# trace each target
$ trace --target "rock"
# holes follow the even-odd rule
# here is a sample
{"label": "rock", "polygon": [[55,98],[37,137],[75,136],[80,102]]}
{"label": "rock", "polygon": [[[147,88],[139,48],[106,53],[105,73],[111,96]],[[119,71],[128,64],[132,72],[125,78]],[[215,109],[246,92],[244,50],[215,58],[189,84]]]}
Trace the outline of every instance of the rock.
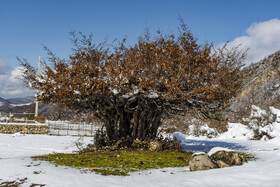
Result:
{"label": "rock", "polygon": [[216,162],[219,168],[230,167],[230,166],[221,160],[219,160]]}
{"label": "rock", "polygon": [[152,152],[161,151],[162,150],[162,146],[161,142],[160,142],[156,140],[153,140],[149,142],[149,148],[148,146],[149,151],[154,151]]}
{"label": "rock", "polygon": [[198,154],[193,154],[189,162],[189,165],[190,171],[206,170],[211,169],[218,168],[217,164],[211,160],[211,158],[205,153],[202,153]]}
{"label": "rock", "polygon": [[230,166],[235,165],[242,165],[243,161],[243,160],[239,155],[239,154],[233,151],[229,151],[221,150],[216,152],[210,156],[212,160],[218,161],[218,160],[222,161],[228,165]]}

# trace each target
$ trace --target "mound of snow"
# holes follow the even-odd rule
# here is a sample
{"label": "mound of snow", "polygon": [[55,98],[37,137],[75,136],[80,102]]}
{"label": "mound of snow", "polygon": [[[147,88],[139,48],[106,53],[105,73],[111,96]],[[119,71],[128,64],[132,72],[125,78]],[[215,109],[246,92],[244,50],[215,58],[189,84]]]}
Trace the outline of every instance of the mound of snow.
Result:
{"label": "mound of snow", "polygon": [[234,138],[232,139],[247,140],[252,139],[254,135],[253,130],[248,128],[248,127],[240,123],[228,123],[228,127],[227,125],[228,131],[220,135],[218,138],[223,139],[229,139]]}
{"label": "mound of snow", "polygon": [[267,113],[265,110],[263,110],[259,107],[255,105],[252,105],[251,113],[249,118],[258,117],[260,118],[268,114]]}
{"label": "mound of snow", "polygon": [[275,121],[272,123],[266,126],[262,129],[263,131],[268,133],[271,137],[278,138],[280,138],[280,110],[273,107],[270,107],[270,111],[275,115]]}
{"label": "mound of snow", "polygon": [[223,139],[227,139],[232,138],[242,140],[249,140],[254,138],[254,136],[259,134],[264,136],[260,139],[262,140],[266,140],[270,139],[267,137],[280,139],[280,110],[273,107],[270,107],[268,112],[258,107],[253,105],[251,113],[248,119],[243,119],[248,122],[248,126],[246,126],[240,123],[228,123],[228,131],[220,135],[218,138]]}
{"label": "mound of snow", "polygon": [[248,122],[248,125],[251,130],[255,132],[257,137],[259,137],[264,136],[260,139],[262,140],[266,140],[269,138],[273,138],[280,137],[280,110],[273,107],[271,107],[266,111],[262,109],[259,107],[253,105],[251,113],[248,119],[243,119]]}
{"label": "mound of snow", "polygon": [[189,126],[189,132],[188,134],[190,135],[202,137],[209,138],[213,138],[217,136],[218,135],[218,131],[216,129],[212,128],[211,128],[206,124],[202,125],[197,127],[197,125],[193,124]]}
{"label": "mound of snow", "polygon": [[173,135],[173,140],[175,140],[175,139],[180,142],[187,140],[186,139],[184,135],[182,133],[178,132],[174,132]]}

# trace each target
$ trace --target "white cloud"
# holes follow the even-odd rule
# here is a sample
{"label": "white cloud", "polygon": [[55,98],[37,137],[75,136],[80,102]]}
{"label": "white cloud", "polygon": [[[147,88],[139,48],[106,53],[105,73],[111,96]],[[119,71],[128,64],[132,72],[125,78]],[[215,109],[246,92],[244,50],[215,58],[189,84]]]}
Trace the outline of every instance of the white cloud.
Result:
{"label": "white cloud", "polygon": [[21,67],[17,67],[10,72],[7,71],[1,74],[0,72],[0,97],[8,98],[25,96],[34,94],[31,90],[23,86],[21,82],[16,78],[21,75],[22,71],[22,69]]}
{"label": "white cloud", "polygon": [[0,75],[5,74],[10,68],[9,64],[4,61],[3,62],[0,58]]}
{"label": "white cloud", "polygon": [[246,34],[245,36],[241,36],[234,39],[233,41],[229,42],[229,47],[237,46],[237,45],[241,44],[240,49],[243,50],[249,49],[245,63],[248,65],[253,62],[257,62],[262,59],[266,56],[270,54],[280,50],[280,20],[278,19],[273,19],[264,22],[254,23],[247,29]]}
{"label": "white cloud", "polygon": [[17,82],[18,82],[18,78],[20,78],[23,74],[23,68],[21,67],[16,67],[11,73],[10,78],[9,76],[10,80],[10,81]]}

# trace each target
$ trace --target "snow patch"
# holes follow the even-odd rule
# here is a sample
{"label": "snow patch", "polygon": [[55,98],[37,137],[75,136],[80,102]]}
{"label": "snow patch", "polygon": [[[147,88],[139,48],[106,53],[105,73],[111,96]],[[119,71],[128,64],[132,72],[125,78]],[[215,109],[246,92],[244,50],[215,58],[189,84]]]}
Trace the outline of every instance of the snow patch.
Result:
{"label": "snow patch", "polygon": [[118,93],[117,89],[113,89],[112,91],[114,95],[117,95],[119,92]]}
{"label": "snow patch", "polygon": [[252,139],[254,135],[253,131],[246,126],[240,123],[228,123],[227,127],[228,129],[228,131],[224,133],[217,137],[220,139],[232,139],[247,140]]}
{"label": "snow patch", "polygon": [[268,140],[269,138],[273,138],[280,137],[280,110],[273,107],[271,107],[266,111],[258,107],[253,105],[251,113],[248,119],[243,119],[248,122],[248,125],[251,130],[255,132],[257,137],[264,136],[260,138],[262,139],[260,140]]}
{"label": "snow patch", "polygon": [[147,96],[149,98],[158,98],[159,96],[156,92],[152,91],[151,90]]}
{"label": "snow patch", "polygon": [[14,137],[25,136],[25,134],[22,134],[19,132],[15,133],[12,135]]}
{"label": "snow patch", "polygon": [[210,156],[219,151],[225,151],[230,152],[234,150],[232,150],[227,148],[221,147],[215,147],[211,149],[208,153],[209,157]]}
{"label": "snow patch", "polygon": [[76,90],[74,90],[74,94],[79,95],[81,95],[81,92]]}
{"label": "snow patch", "polygon": [[9,120],[10,119],[6,116],[2,117],[0,117],[0,122]]}
{"label": "snow patch", "polygon": [[[46,79],[42,79],[41,77],[37,77],[36,80],[40,83],[46,83]],[[31,85],[32,85],[32,84],[31,83]]]}
{"label": "snow patch", "polygon": [[206,124],[199,126],[193,124],[189,126],[189,132],[188,134],[200,137],[200,138],[204,137],[205,138],[213,138],[217,136],[218,134],[217,130],[213,128],[211,128]]}
{"label": "snow patch", "polygon": [[263,115],[267,115],[267,112],[266,111],[261,109],[260,107],[253,105],[252,106],[250,117],[252,118],[253,117],[262,117]]}
{"label": "snow patch", "polygon": [[178,132],[174,132],[173,135],[173,140],[175,140],[175,139],[180,142],[184,141],[185,140],[187,139],[185,137],[182,133]]}
{"label": "snow patch", "polygon": [[191,156],[204,155],[208,153],[203,152],[197,152],[195,153]]}
{"label": "snow patch", "polygon": [[13,107],[22,106],[30,105],[34,102],[29,102],[31,103],[18,104],[9,104]]}

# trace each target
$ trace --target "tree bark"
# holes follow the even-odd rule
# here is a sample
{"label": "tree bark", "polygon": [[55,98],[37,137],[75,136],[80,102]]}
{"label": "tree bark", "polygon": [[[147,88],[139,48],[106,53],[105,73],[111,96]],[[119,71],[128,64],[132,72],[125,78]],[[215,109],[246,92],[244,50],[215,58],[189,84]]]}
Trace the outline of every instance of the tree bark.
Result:
{"label": "tree bark", "polygon": [[[156,138],[158,129],[161,123],[162,112],[163,113],[162,109],[158,107],[154,100],[145,98],[140,99],[134,99],[129,102],[124,100],[122,101],[123,103],[114,108],[109,110],[108,103],[107,101],[106,109],[103,110],[103,118],[105,122],[106,133],[110,141],[118,141],[119,139],[126,138],[145,140],[146,139],[152,139]],[[133,101],[133,107],[130,106]]]}

